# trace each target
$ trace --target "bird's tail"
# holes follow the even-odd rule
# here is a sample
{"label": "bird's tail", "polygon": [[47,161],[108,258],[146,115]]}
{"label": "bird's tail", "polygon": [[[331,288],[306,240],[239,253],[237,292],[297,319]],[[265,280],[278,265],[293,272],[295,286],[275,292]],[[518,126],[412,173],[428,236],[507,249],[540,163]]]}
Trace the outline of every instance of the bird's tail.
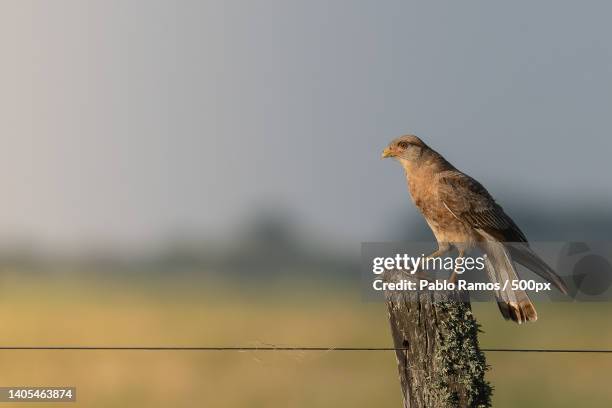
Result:
{"label": "bird's tail", "polygon": [[495,296],[501,313],[506,320],[512,320],[520,324],[525,322],[537,320],[537,313],[534,305],[524,290],[513,290],[511,285],[512,281],[519,279],[509,251],[502,242],[488,241],[482,246],[486,253],[485,262],[488,276],[492,283],[500,283],[500,289],[495,291]]}
{"label": "bird's tail", "polygon": [[564,294],[568,295],[568,289],[562,278],[556,274],[554,270],[533,251],[529,246],[524,243],[511,243],[506,245],[513,260],[524,266],[532,271],[536,273],[549,282],[550,282]]}

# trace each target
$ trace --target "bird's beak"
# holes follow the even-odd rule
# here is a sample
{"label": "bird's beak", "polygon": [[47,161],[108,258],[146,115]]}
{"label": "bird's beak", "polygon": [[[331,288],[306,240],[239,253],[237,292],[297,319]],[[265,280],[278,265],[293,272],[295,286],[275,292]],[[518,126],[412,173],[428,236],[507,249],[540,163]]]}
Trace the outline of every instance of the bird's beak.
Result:
{"label": "bird's beak", "polygon": [[386,147],[383,152],[381,157],[382,159],[394,156],[395,155],[393,151],[392,151],[390,147]]}

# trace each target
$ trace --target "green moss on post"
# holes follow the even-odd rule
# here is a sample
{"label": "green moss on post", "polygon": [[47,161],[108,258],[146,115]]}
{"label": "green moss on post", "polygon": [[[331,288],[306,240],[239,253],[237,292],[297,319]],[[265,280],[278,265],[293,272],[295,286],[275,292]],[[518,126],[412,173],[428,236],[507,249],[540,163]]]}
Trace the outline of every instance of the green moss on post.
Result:
{"label": "green moss on post", "polygon": [[[395,347],[399,349],[396,354],[405,408],[421,408],[490,407],[491,387],[485,379],[487,368],[485,357],[478,344],[479,327],[472,313],[467,293],[452,291],[424,291],[390,291],[385,293],[389,314],[390,324]],[[384,275],[385,281],[398,281],[402,279],[419,279],[397,272],[391,272]]]}

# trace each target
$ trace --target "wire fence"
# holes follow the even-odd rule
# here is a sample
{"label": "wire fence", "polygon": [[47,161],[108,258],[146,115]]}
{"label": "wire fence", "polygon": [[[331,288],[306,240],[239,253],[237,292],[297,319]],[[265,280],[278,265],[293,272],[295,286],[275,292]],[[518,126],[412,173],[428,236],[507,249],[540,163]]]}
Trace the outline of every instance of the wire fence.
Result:
{"label": "wire fence", "polygon": [[[34,350],[49,351],[163,351],[199,351],[204,352],[211,351],[236,351],[240,352],[253,351],[283,351],[287,352],[296,351],[321,351],[325,352],[338,351],[354,352],[365,351],[399,351],[408,350],[409,348],[375,347],[319,347],[297,346],[293,347],[279,346],[249,346],[245,347],[239,346],[204,346],[200,347],[178,346],[0,346],[0,351],[30,351]],[[556,349],[534,348],[480,348],[484,352],[503,352],[526,353],[587,353],[612,354],[612,349]]]}

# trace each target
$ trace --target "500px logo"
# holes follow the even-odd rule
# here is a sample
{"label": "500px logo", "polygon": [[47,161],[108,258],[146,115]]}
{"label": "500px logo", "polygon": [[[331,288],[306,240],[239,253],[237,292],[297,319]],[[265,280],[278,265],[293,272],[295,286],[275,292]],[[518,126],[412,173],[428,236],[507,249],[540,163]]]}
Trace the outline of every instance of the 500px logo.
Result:
{"label": "500px logo", "polygon": [[568,285],[571,298],[580,301],[594,301],[611,300],[612,276],[612,243],[606,242],[568,242],[563,245],[559,253],[556,268],[560,275],[568,278],[564,279]]}
{"label": "500px logo", "polygon": [[[578,301],[612,301],[612,241],[585,242],[541,241],[531,241],[530,248],[556,272],[567,286],[568,295],[556,290],[547,290],[536,284],[547,280],[530,269],[523,258],[512,259],[520,281],[535,282],[530,286],[524,288],[534,300],[542,300],[567,302]],[[398,271],[412,275],[423,272],[423,277],[432,280],[449,280],[450,272],[454,272],[469,283],[488,282],[490,272],[487,266],[489,261],[483,253],[477,250],[468,252],[464,257],[458,258],[455,253],[447,256],[429,258],[426,254],[431,253],[437,246],[436,242],[414,241],[412,242],[370,242],[362,244],[361,269],[362,293],[365,299],[380,300],[380,291],[372,288],[372,279],[381,279],[386,271]],[[492,301],[492,297],[468,287],[473,301]],[[496,279],[503,283],[505,279]]]}

